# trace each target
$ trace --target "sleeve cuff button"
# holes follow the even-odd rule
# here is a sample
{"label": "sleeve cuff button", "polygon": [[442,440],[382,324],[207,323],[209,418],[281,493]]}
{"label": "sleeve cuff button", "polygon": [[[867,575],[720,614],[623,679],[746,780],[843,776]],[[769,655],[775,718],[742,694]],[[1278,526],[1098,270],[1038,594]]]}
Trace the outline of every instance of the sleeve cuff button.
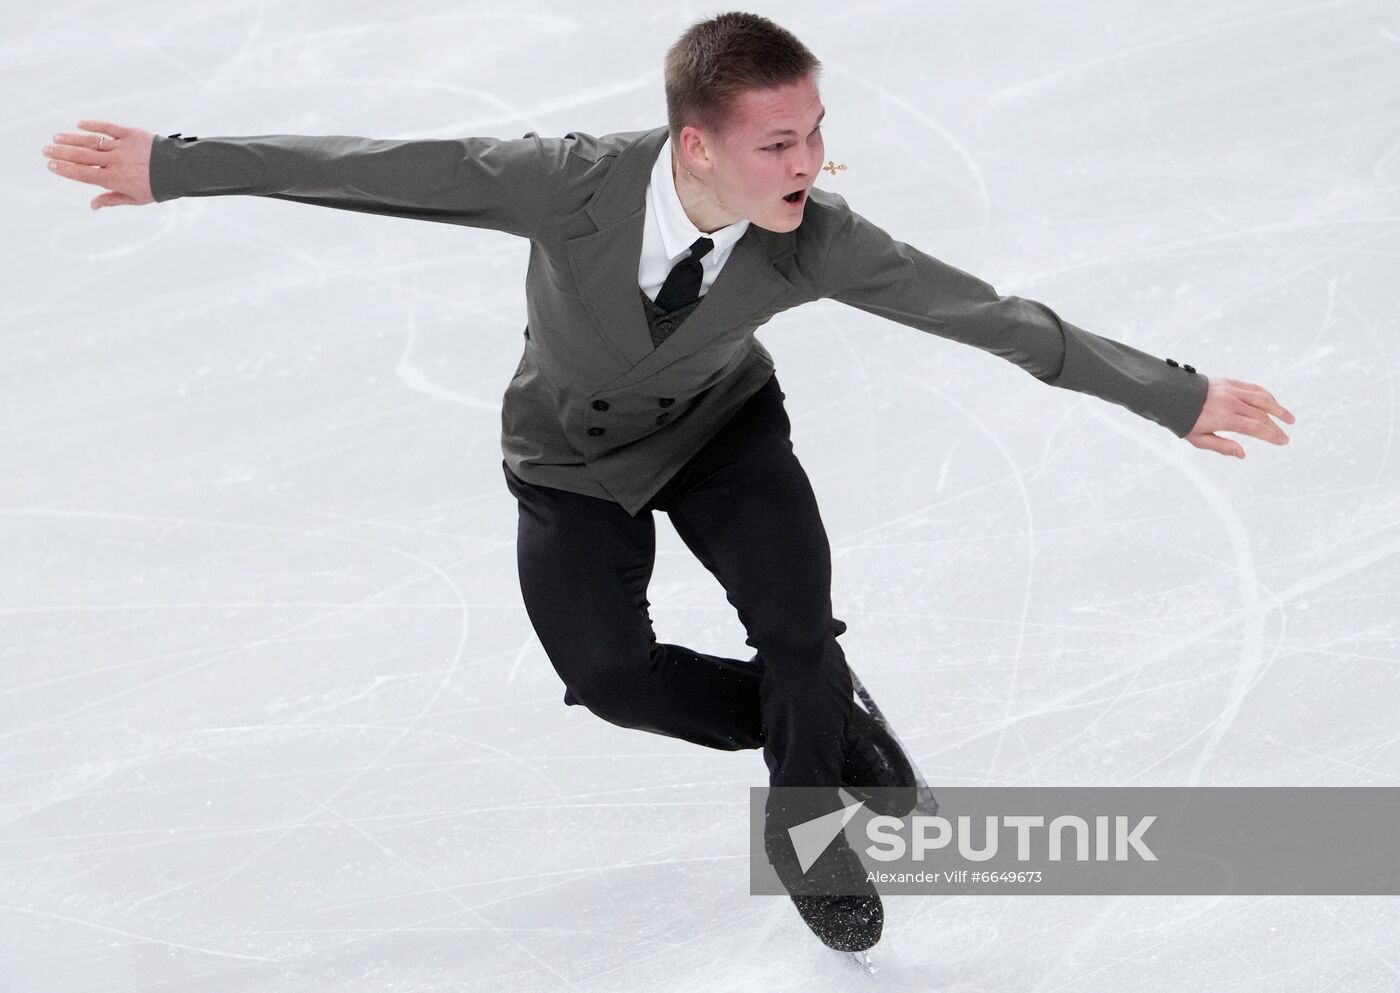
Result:
{"label": "sleeve cuff button", "polygon": [[1178,363],[1174,359],[1170,358],[1166,358],[1165,360],[1168,365],[1173,367],[1177,367]]}

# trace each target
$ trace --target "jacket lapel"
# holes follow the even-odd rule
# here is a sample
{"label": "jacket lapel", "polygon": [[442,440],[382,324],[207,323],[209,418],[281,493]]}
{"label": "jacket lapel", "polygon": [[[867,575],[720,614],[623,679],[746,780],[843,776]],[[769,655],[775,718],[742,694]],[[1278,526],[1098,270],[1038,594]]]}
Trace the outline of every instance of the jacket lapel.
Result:
{"label": "jacket lapel", "polygon": [[602,334],[624,355],[633,369],[614,385],[644,378],[683,356],[701,349],[721,335],[739,329],[794,288],[774,265],[795,250],[795,234],[770,232],[751,223],[709,289],[683,324],[657,347],[652,344],[645,312],[638,295],[637,280],[646,213],[646,190],[652,168],[667,135],[665,126],[646,132],[621,150],[585,211],[597,230],[565,241],[571,267],[582,296]]}

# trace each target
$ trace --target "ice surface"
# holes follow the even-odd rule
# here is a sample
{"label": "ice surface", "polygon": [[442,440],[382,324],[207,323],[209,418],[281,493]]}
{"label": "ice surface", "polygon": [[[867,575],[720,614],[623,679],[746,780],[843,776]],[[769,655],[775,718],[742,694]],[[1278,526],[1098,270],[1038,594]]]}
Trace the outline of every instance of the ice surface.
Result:
{"label": "ice surface", "polygon": [[[0,36],[7,209],[0,379],[0,989],[17,993],[209,991],[837,990],[866,982],[807,932],[787,899],[748,896],[746,789],[767,782],[759,752],[721,753],[607,724],[563,697],[521,604],[514,559],[515,507],[500,474],[499,401],[519,355],[527,245],[507,235],[236,196],[90,212],[97,189],[50,176],[39,148],[83,117],[194,135],[294,133],[409,137],[627,131],[662,124],[661,55],[682,29],[715,10],[688,3],[211,3],[20,4]],[[799,453],[816,487],[835,555],[834,600],[845,650],[934,785],[1397,785],[1400,502],[1396,372],[1400,367],[1400,13],[1393,3],[1032,3],[749,4],[800,35],[824,62],[827,154],[849,168],[818,180],[896,236],[1090,330],[1269,390],[1299,418],[1283,448],[1243,435],[1244,462],[1199,450],[1119,407],[1042,385],[998,359],[825,300],[781,315],[758,333],[777,360]],[[889,898],[876,984],[895,990],[1378,990],[1400,988],[1400,916],[1395,898],[961,897]],[[744,632],[720,588],[658,514],[660,551],[650,596],[662,638],[746,659]]]}

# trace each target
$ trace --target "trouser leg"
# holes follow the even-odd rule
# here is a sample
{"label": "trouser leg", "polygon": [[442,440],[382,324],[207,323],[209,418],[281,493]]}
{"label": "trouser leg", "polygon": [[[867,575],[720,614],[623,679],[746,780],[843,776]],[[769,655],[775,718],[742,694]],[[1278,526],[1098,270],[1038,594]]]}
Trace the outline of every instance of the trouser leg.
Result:
{"label": "trouser leg", "polygon": [[764,754],[773,786],[831,786],[839,785],[845,745],[844,733],[853,707],[852,679],[836,637],[846,626],[832,616],[830,547],[812,487],[793,450],[783,396],[775,377],[711,440],[674,483],[663,490],[655,505],[667,511],[678,534],[723,586],[762,661],[758,700],[764,732]]}
{"label": "trouser leg", "polygon": [[657,643],[646,594],[655,558],[655,525],[649,508],[632,517],[612,501],[525,482],[514,475],[503,461],[507,485],[518,501],[517,563],[522,594],[529,618],[553,667],[566,685],[565,703],[584,705],[593,713],[615,725],[663,734],[718,749],[759,748],[763,742],[759,708],[761,668],[738,661],[697,652],[680,645]]}

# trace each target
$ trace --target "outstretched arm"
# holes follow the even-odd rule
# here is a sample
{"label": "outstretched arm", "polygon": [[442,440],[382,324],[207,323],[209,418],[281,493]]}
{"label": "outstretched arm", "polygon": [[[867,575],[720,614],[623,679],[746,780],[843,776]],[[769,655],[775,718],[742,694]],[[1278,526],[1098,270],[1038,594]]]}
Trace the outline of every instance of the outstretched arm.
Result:
{"label": "outstretched arm", "polygon": [[94,199],[92,208],[158,202],[189,196],[254,195],[369,213],[489,228],[528,237],[536,236],[547,215],[567,151],[563,139],[543,139],[531,133],[520,139],[476,138],[397,140],[344,136],[270,135],[204,138],[164,136],[103,121],[83,120],[78,126],[93,133],[60,133],[45,151],[62,176],[105,187],[109,192]]}
{"label": "outstretched arm", "polygon": [[1191,368],[1078,328],[1038,301],[999,293],[988,283],[899,241],[854,211],[833,193],[841,208],[819,280],[820,295],[932,334],[962,342],[1009,360],[1045,384],[1089,394],[1122,406],[1165,427],[1198,448],[1244,458],[1243,447],[1214,433],[1222,430],[1248,434],[1280,445],[1289,439],[1269,417],[1270,413],[1292,424],[1295,418],[1263,387],[1230,379],[1208,378]]}

